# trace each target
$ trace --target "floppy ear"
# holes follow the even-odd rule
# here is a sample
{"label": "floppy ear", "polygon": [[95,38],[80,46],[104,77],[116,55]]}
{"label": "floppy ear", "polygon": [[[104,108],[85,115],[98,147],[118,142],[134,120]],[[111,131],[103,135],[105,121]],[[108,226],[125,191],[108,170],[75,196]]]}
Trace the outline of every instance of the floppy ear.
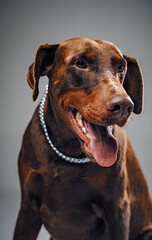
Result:
{"label": "floppy ear", "polygon": [[125,55],[123,55],[124,57],[127,61],[127,72],[124,80],[124,84],[123,85],[126,91],[131,98],[134,103],[134,110],[133,112],[137,114],[140,114],[142,110],[143,104],[143,81],[141,71],[138,63],[136,59],[129,57]]}
{"label": "floppy ear", "polygon": [[34,101],[35,101],[39,93],[38,84],[39,84],[39,80],[41,76],[45,76],[47,73],[47,67],[51,66],[53,64],[55,56],[56,51],[59,45],[60,44],[52,45],[48,44],[44,44],[39,47],[36,53],[35,60],[29,68],[28,74],[27,75],[27,79],[28,83],[33,90],[33,96],[32,94],[33,100]]}

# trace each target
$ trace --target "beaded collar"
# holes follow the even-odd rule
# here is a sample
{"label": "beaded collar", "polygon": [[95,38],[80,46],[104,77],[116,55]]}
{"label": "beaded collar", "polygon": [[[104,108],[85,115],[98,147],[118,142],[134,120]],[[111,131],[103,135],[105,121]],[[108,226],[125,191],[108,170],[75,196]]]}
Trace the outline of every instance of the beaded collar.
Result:
{"label": "beaded collar", "polygon": [[90,161],[87,157],[85,158],[77,158],[69,157],[60,152],[59,151],[53,144],[49,136],[45,120],[44,115],[44,107],[48,92],[48,85],[46,85],[46,90],[43,97],[42,97],[39,108],[39,117],[41,124],[42,127],[46,138],[51,148],[58,156],[64,160],[69,162],[72,163],[89,163]]}

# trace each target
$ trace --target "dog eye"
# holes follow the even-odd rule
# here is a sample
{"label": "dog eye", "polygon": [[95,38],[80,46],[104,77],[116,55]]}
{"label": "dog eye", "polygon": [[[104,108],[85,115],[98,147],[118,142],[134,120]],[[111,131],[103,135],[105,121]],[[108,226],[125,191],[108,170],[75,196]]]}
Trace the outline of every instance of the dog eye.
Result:
{"label": "dog eye", "polygon": [[122,65],[121,64],[118,68],[118,72],[119,74],[123,74],[124,70],[124,66]]}
{"label": "dog eye", "polygon": [[87,66],[85,62],[81,60],[77,60],[76,63],[76,65],[78,68],[85,69],[87,68]]}

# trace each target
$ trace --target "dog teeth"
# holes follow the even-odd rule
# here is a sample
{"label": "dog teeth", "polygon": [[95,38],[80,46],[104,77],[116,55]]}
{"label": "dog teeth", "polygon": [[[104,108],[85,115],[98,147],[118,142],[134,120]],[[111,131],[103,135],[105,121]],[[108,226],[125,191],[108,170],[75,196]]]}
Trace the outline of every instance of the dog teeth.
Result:
{"label": "dog teeth", "polygon": [[87,131],[84,125],[83,121],[83,117],[81,113],[79,112],[77,112],[76,117],[77,122],[79,126],[79,127],[84,134],[87,134]]}
{"label": "dog teeth", "polygon": [[108,127],[111,133],[113,133],[113,126],[112,125]]}
{"label": "dog teeth", "polygon": [[79,112],[78,111],[76,115],[77,119],[81,119],[82,121],[82,114]]}
{"label": "dog teeth", "polygon": [[85,126],[84,128],[83,126],[82,130],[86,135],[87,132]]}
{"label": "dog teeth", "polygon": [[76,117],[76,119],[80,127],[83,127],[82,116],[83,115],[79,112],[77,112]]}
{"label": "dog teeth", "polygon": [[82,127],[83,127],[83,123],[81,119],[78,119],[77,121],[79,126]]}

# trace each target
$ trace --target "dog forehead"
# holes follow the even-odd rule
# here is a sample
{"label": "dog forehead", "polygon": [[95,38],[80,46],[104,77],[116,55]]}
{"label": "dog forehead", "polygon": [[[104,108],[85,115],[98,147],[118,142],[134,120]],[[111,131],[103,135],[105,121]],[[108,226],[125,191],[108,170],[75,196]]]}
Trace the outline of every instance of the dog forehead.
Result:
{"label": "dog forehead", "polygon": [[75,38],[67,40],[61,44],[58,50],[58,55],[59,53],[60,57],[63,57],[66,62],[70,61],[75,55],[83,54],[85,53],[88,58],[93,58],[96,56],[102,57],[108,56],[106,57],[115,56],[121,56],[122,58],[122,54],[120,51],[115,45],[110,42],[102,40],[96,40],[85,38]]}

